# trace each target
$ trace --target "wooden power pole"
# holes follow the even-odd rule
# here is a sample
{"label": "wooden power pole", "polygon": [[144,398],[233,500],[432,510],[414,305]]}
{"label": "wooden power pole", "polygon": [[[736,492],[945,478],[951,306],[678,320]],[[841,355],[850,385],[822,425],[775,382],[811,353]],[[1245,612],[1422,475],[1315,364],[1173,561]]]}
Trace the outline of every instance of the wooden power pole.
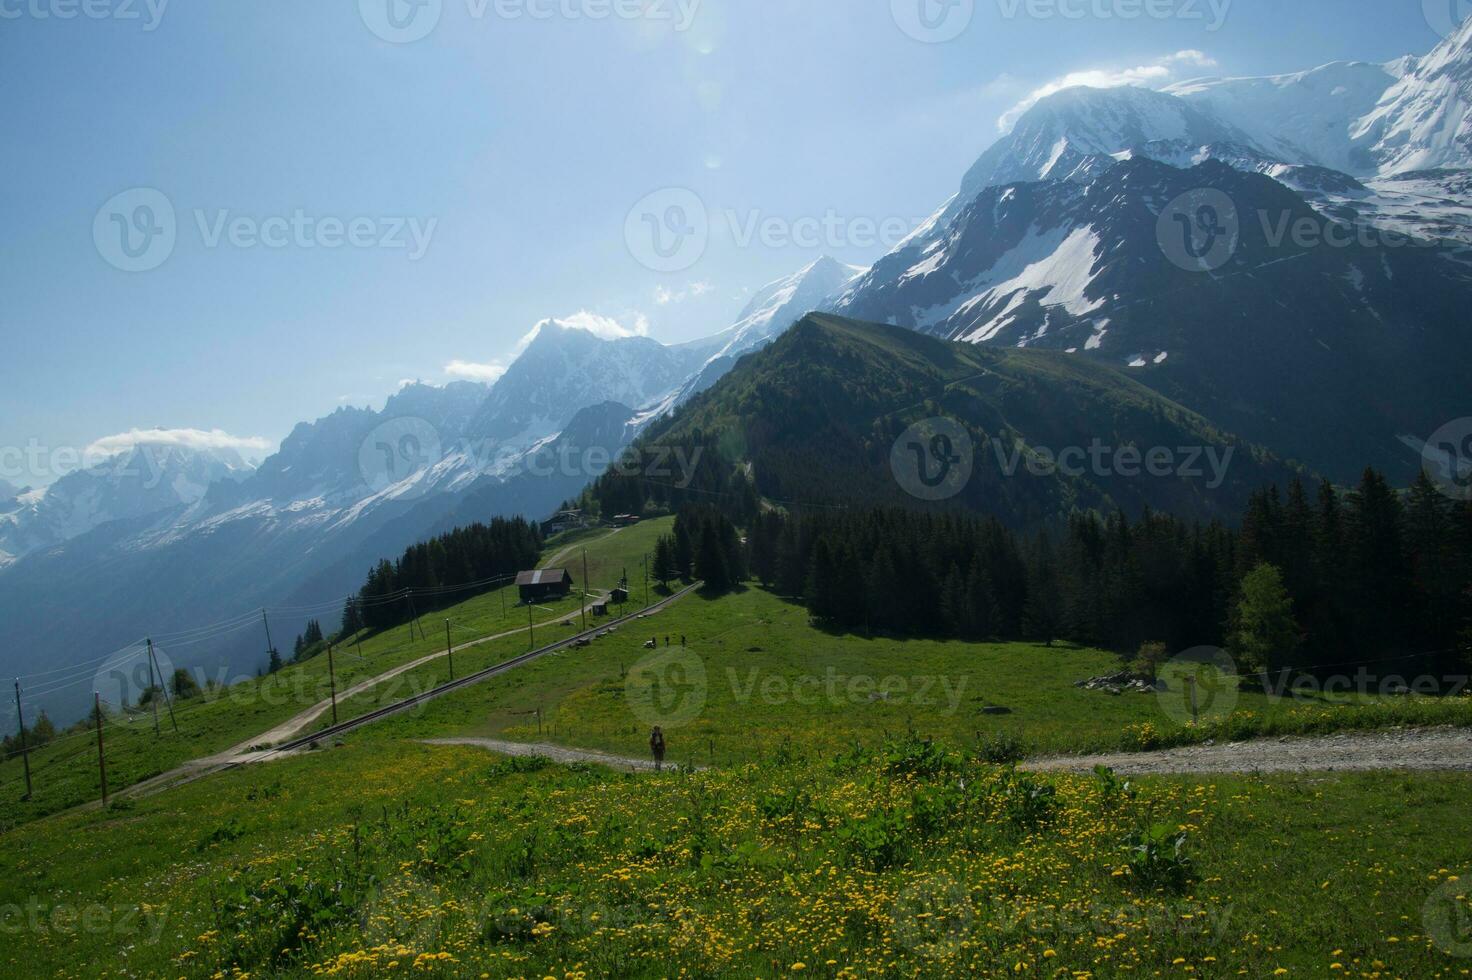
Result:
{"label": "wooden power pole", "polygon": [[19,742],[23,759],[26,787],[26,800],[32,796],[32,781],[29,760],[26,729],[24,724],[19,679],[15,679],[15,689],[16,705],[19,724]]}
{"label": "wooden power pole", "polygon": [[[151,639],[148,639],[148,652],[151,668],[151,675],[156,674],[159,683],[159,687],[167,706],[172,726],[177,735],[178,727],[172,704],[172,699],[160,667],[157,664],[157,659]],[[157,713],[155,704],[154,708],[156,735],[157,733]]]}
{"label": "wooden power pole", "polygon": [[108,804],[107,782],[105,764],[104,741],[102,720],[103,716],[100,705],[100,695],[94,691],[94,709],[96,728],[100,779],[101,787],[101,801],[104,809]]}
{"label": "wooden power pole", "polygon": [[451,622],[447,618],[445,622],[446,646],[447,658],[449,666],[449,678],[452,683],[454,681],[453,658],[453,646],[451,638]]}
{"label": "wooden power pole", "polygon": [[329,642],[328,649],[329,675],[332,717],[334,726],[338,723],[337,707],[335,689],[335,672],[333,654],[333,644]]}

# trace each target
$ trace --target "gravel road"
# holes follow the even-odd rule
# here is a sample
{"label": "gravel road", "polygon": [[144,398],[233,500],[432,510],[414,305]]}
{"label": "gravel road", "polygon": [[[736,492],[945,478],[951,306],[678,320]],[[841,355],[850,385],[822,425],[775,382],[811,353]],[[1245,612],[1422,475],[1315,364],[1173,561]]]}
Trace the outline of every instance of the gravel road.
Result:
{"label": "gravel road", "polygon": [[1285,773],[1394,770],[1405,771],[1472,771],[1472,730],[1439,728],[1435,729],[1406,729],[1321,736],[1287,737],[1228,744],[1206,745],[1151,752],[1041,758],[1027,761],[1024,767],[1036,771],[1092,771],[1096,765],[1108,766],[1123,775],[1215,773]]}

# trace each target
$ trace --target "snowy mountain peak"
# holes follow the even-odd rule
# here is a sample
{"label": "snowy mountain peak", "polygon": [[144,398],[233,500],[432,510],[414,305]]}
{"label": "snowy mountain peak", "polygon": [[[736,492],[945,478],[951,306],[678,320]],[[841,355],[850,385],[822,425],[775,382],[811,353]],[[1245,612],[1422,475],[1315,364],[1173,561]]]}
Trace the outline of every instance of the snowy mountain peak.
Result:
{"label": "snowy mountain peak", "polygon": [[1010,132],[987,151],[965,176],[957,205],[963,205],[987,187],[1046,179],[1089,180],[1113,164],[1113,155],[1155,142],[1196,146],[1218,143],[1252,144],[1243,131],[1203,112],[1174,95],[1132,86],[1102,89],[1075,86],[1048,96],[1029,109]]}
{"label": "snowy mountain peak", "polygon": [[232,448],[191,449],[174,444],[141,442],[127,450],[107,457],[91,467],[67,474],[48,487],[19,496],[14,509],[0,516],[0,551],[14,559],[36,550],[65,542],[108,522],[143,517],[201,501],[212,485],[226,482],[237,483],[249,477],[254,468]]}

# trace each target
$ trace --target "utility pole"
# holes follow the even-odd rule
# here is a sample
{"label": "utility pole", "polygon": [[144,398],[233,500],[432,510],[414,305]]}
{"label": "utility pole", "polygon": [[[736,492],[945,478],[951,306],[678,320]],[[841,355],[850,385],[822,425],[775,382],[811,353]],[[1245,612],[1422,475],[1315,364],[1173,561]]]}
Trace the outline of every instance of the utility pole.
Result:
{"label": "utility pole", "polygon": [[[361,608],[359,604],[357,617],[359,628],[354,635],[355,649],[360,660],[364,659],[361,652],[361,637],[364,627]],[[349,597],[350,602],[358,602],[354,598]]]}
{"label": "utility pole", "polygon": [[263,607],[262,611],[263,623],[264,624],[268,650],[268,659],[271,654],[276,653],[276,649],[272,641],[267,614],[267,612]]}
{"label": "utility pole", "polygon": [[[162,683],[158,682],[158,688],[150,698],[150,702],[152,709],[153,724],[156,739],[160,737],[157,703],[162,697]],[[154,683],[156,675],[156,668],[152,654],[151,643],[148,653],[150,672],[150,682]]]}
{"label": "utility pole", "polygon": [[646,553],[643,557],[644,581],[645,600],[644,607],[647,610],[649,606],[649,583],[648,556]]}
{"label": "utility pole", "polygon": [[534,605],[529,598],[527,603],[528,613],[529,639],[529,650],[535,649],[533,614]]}
{"label": "utility pole", "polygon": [[453,657],[453,646],[451,638],[451,625],[450,620],[446,619],[445,623],[446,643],[446,649],[449,668],[449,677],[450,681],[454,682]]}
{"label": "utility pole", "polygon": [[412,590],[408,590],[407,597],[409,604],[411,613],[410,632],[410,639],[413,640],[415,627],[417,624],[421,639],[427,639],[422,626],[418,621],[419,619],[416,606],[413,599],[413,594]]}
{"label": "utility pole", "polygon": [[101,799],[103,807],[107,806],[108,800],[102,720],[102,713],[100,705],[100,695],[94,691],[94,708],[97,739],[99,768],[101,785]]}
{"label": "utility pole", "polygon": [[587,632],[587,617],[588,579],[588,570],[586,548],[582,552],[584,577],[582,611],[582,631]]}
{"label": "utility pole", "polygon": [[335,671],[333,655],[333,646],[329,641],[328,650],[330,692],[332,709],[333,724],[336,725],[338,721],[335,687]]}
{"label": "utility pole", "polygon": [[1186,677],[1185,681],[1189,689],[1190,704],[1193,726],[1197,725],[1198,721],[1197,684],[1197,680],[1196,676]]}
{"label": "utility pole", "polygon": [[[151,673],[156,673],[161,691],[166,702],[174,731],[178,734],[178,727],[172,704],[172,700],[160,669],[157,665],[156,657],[151,639],[148,639],[148,651],[151,667]],[[157,735],[157,713],[156,702],[154,707],[156,733]]]}
{"label": "utility pole", "polygon": [[24,764],[26,787],[26,799],[30,798],[32,794],[32,785],[27,742],[27,735],[23,718],[19,679],[15,679],[15,691],[17,712],[19,723],[19,741]]}

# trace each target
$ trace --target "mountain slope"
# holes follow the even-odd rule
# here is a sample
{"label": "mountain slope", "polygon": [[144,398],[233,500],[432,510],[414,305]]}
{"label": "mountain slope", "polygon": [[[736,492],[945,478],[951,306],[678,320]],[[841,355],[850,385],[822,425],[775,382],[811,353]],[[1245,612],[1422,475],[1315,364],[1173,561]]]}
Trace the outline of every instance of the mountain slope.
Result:
{"label": "mountain slope", "polygon": [[[968,506],[1022,527],[1052,521],[1078,509],[1149,506],[1201,517],[1233,515],[1252,489],[1291,470],[1111,367],[1053,352],[982,347],[948,342],[902,329],[823,314],[808,315],[769,347],[743,361],[716,386],[649,433],[645,444],[677,445],[699,439],[715,443],[731,462],[748,463],[762,494],[780,501],[872,502],[916,506],[922,503],[905,490],[891,465],[895,444],[910,425],[932,417],[951,418],[966,428],[974,444],[971,479],[948,505]],[[1018,452],[1018,444],[1058,454],[1070,448],[1111,450],[1108,461],[1032,471]],[[1111,451],[1130,445],[1142,451],[1161,446],[1178,455],[1169,475],[1135,475]],[[1218,482],[1207,458],[1229,460]],[[1188,474],[1186,446],[1201,475]]]}
{"label": "mountain slope", "polygon": [[11,561],[37,550],[61,544],[108,522],[136,518],[199,502],[214,484],[237,483],[248,478],[253,468],[233,450],[199,450],[171,444],[142,442],[125,452],[113,455],[90,467],[69,473],[44,489],[23,494],[0,492],[0,558]]}
{"label": "mountain slope", "polygon": [[[1278,235],[1302,221],[1326,236],[1330,230],[1301,196],[1265,176],[1240,172],[1213,160],[1186,172],[1143,158],[1120,163],[1089,184],[1052,181],[988,189],[959,211],[952,221],[880,260],[835,306],[844,315],[905,326],[951,339],[1058,350],[1128,368],[1144,382],[1245,437],[1346,480],[1367,463],[1407,476],[1420,464],[1400,437],[1430,431],[1465,412],[1466,400],[1455,364],[1463,363],[1468,342],[1458,310],[1472,303],[1472,275],[1440,248],[1394,248],[1353,238],[1340,248]],[[1236,246],[1219,268],[1207,273],[1188,271],[1171,261],[1167,203],[1204,188],[1219,193],[1240,218]]]}

